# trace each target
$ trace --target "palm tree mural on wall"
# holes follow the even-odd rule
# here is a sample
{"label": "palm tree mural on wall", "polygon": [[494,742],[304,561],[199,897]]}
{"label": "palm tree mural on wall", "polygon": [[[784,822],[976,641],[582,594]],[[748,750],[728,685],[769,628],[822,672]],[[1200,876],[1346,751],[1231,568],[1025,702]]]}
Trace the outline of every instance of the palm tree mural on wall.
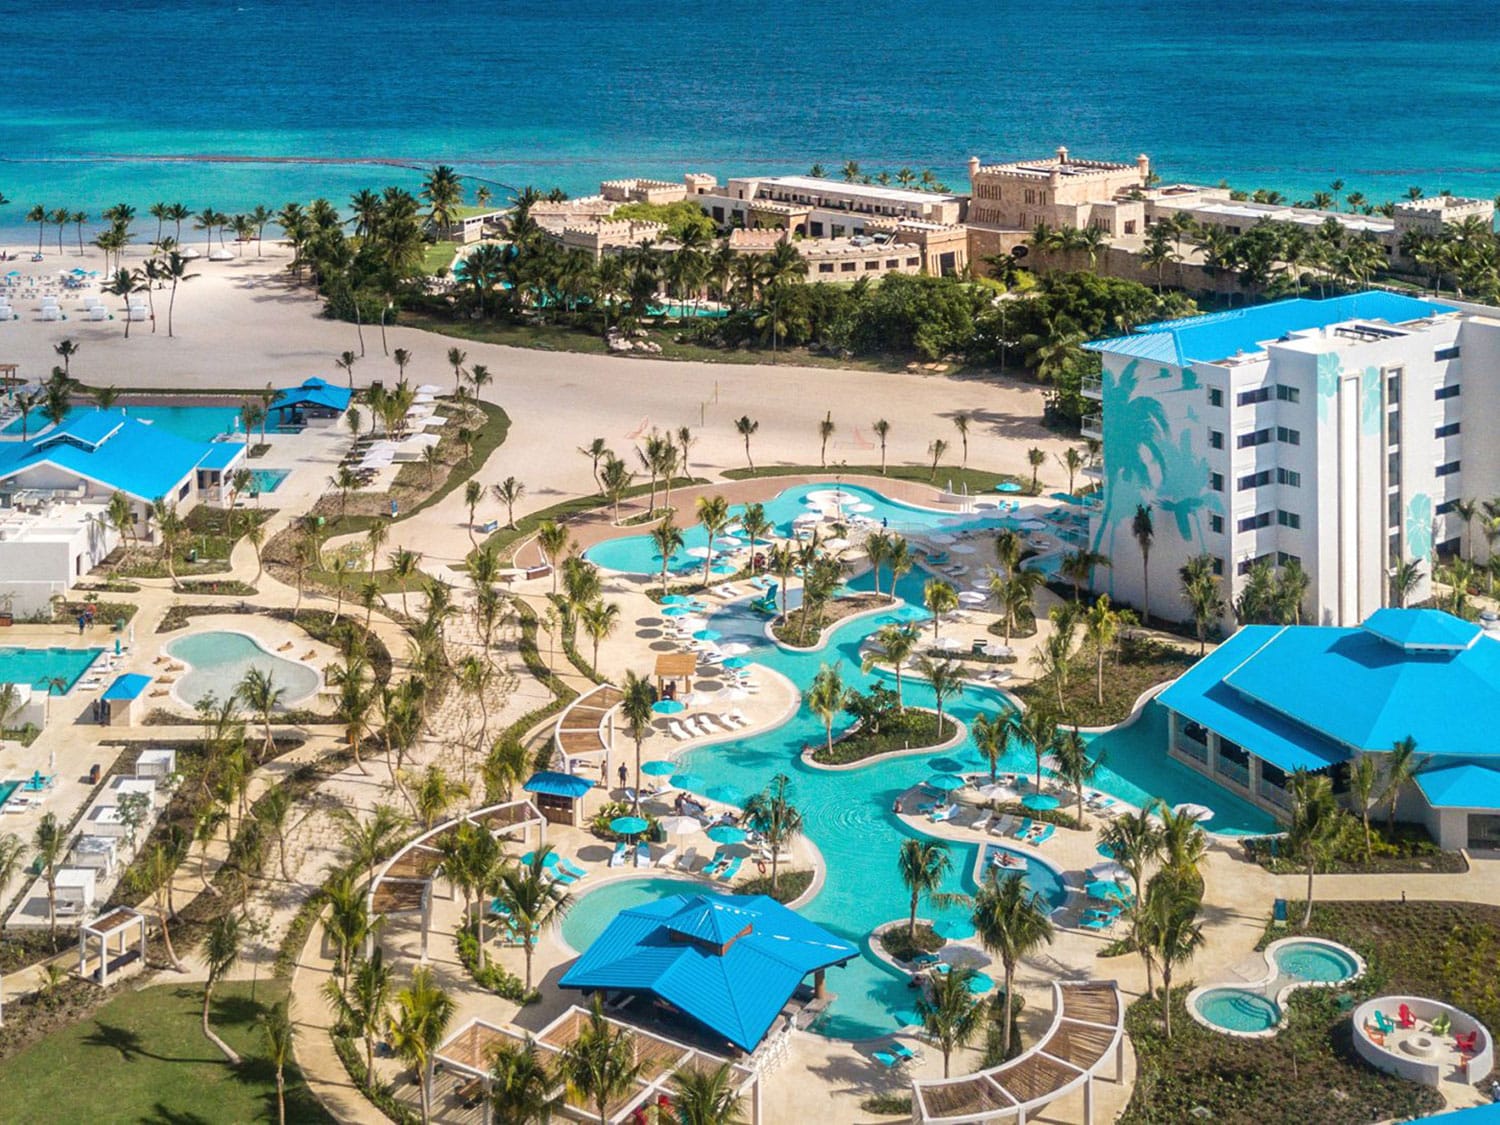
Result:
{"label": "palm tree mural on wall", "polygon": [[[1140,505],[1157,503],[1160,484],[1171,472],[1172,451],[1165,411],[1155,395],[1140,394],[1142,373],[1139,361],[1131,360],[1116,373],[1106,363],[1101,382],[1104,447],[1110,451],[1105,460],[1105,502],[1095,533],[1093,551],[1107,554],[1116,544],[1106,541],[1106,534],[1114,535],[1117,524],[1127,521]],[[1197,488],[1206,493],[1209,480],[1205,471]],[[1166,377],[1168,370],[1159,367],[1158,374]]]}

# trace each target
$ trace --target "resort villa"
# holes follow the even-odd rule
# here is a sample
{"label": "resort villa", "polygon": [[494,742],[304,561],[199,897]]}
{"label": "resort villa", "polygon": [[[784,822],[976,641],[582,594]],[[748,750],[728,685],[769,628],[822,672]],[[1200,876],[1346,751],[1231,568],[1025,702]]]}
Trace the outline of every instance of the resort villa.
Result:
{"label": "resort villa", "polygon": [[185,513],[210,491],[219,489],[246,457],[243,441],[197,442],[114,411],[78,410],[61,424],[30,440],[0,442],[0,598],[9,599],[9,612],[19,617],[48,611],[52,596],[64,593],[120,543],[119,533],[108,518],[108,502],[116,491],[129,498],[134,524],[147,529],[153,502],[163,500]]}
{"label": "resort villa", "polygon": [[1500,719],[1500,641],[1476,625],[1436,610],[1386,608],[1375,612],[1359,627],[1246,625],[1157,697],[1169,713],[1170,754],[1269,811],[1283,813],[1292,805],[1286,784],[1294,770],[1331,771],[1336,792],[1346,791],[1349,765],[1360,756],[1389,754],[1397,743],[1412,738],[1424,764],[1397,809],[1402,819],[1423,823],[1442,849],[1491,849],[1500,846],[1500,756],[1489,736]]}
{"label": "resort villa", "polygon": [[1320,624],[1355,626],[1389,601],[1391,568],[1400,560],[1420,560],[1423,578],[1409,597],[1426,598],[1434,553],[1454,552],[1465,530],[1454,508],[1460,498],[1500,493],[1500,456],[1482,420],[1494,416],[1500,363],[1500,323],[1490,311],[1371,291],[1327,300],[1296,299],[1147,326],[1132,334],[1089,344],[1102,360],[1102,379],[1084,389],[1102,408],[1083,423],[1085,435],[1102,439],[1103,502],[1089,529],[1093,548],[1115,559],[1096,581],[1113,596],[1141,606],[1147,585],[1131,526],[1139,505],[1151,509],[1156,534],[1149,559],[1157,597],[1176,606],[1175,575],[1191,557],[1207,554],[1225,581],[1225,597],[1233,602],[1255,562],[1299,563],[1310,579],[1302,614]]}

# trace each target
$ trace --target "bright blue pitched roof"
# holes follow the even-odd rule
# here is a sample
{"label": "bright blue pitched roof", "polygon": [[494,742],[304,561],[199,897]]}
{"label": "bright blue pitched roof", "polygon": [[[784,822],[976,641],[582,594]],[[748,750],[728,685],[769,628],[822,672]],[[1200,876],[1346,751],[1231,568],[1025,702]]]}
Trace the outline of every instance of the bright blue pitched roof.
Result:
{"label": "bright blue pitched roof", "polygon": [[1291,332],[1322,328],[1352,320],[1370,320],[1400,323],[1455,310],[1451,307],[1390,292],[1372,291],[1325,299],[1298,298],[1145,325],[1130,335],[1094,341],[1084,346],[1092,350],[1179,366],[1221,360],[1242,352],[1258,351],[1264,343],[1276,340]]}
{"label": "bright blue pitched roof", "polygon": [[[1470,626],[1436,610],[1392,610],[1371,616],[1374,628],[1248,626],[1240,631],[1161,694],[1162,703],[1236,742],[1283,769],[1314,768],[1342,760],[1355,751],[1388,752],[1397,741],[1411,736],[1425,755],[1497,757],[1491,732],[1500,727],[1500,640],[1471,634]],[[1462,699],[1462,707],[1445,705]],[[1468,647],[1452,647],[1468,639]]]}
{"label": "bright blue pitched roof", "polygon": [[198,464],[199,469],[224,471],[245,456],[245,444],[239,441],[218,441],[209,444],[207,451]]}
{"label": "bright blue pitched roof", "polygon": [[701,893],[666,897],[622,912],[559,981],[563,988],[638,992],[655,995],[742,1050],[753,1052],[799,984],[809,973],[850,960],[859,952],[854,945],[835,936],[768,897]]}
{"label": "bright blue pitched roof", "polygon": [[555,771],[539,771],[527,780],[523,787],[525,791],[549,795],[576,799],[587,793],[592,787],[592,782],[579,776]]}
{"label": "bright blue pitched roof", "polygon": [[1500,810],[1500,768],[1468,762],[1454,762],[1446,765],[1425,768],[1416,776],[1416,783],[1432,807],[1474,809]]}
{"label": "bright blue pitched roof", "polygon": [[143,674],[122,674],[116,678],[102,695],[102,699],[107,701],[124,700],[132,700],[140,696],[152,682],[151,676]]}
{"label": "bright blue pitched roof", "polygon": [[47,464],[147,502],[166,496],[208,456],[214,444],[189,440],[142,421],[104,411],[80,411],[64,420],[62,425],[37,438],[17,443],[0,443],[0,480],[8,479],[28,469]]}
{"label": "bright blue pitched roof", "polygon": [[347,388],[335,386],[320,378],[312,377],[297,387],[278,390],[270,405],[270,409],[286,409],[298,406],[314,406],[342,412],[347,408],[353,393]]}

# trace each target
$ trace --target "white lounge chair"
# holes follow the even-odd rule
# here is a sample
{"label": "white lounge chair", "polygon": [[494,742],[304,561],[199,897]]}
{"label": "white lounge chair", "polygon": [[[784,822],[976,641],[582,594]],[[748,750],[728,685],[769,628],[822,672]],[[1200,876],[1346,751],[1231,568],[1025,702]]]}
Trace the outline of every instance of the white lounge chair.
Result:
{"label": "white lounge chair", "polygon": [[674,846],[670,846],[655,860],[655,866],[659,868],[666,868],[672,865],[676,859],[678,854],[678,849]]}
{"label": "white lounge chair", "polygon": [[1010,814],[1002,814],[998,820],[993,821],[989,829],[989,834],[1003,837],[1009,834],[1015,823],[1014,817]]}
{"label": "white lounge chair", "polygon": [[668,729],[670,734],[679,741],[687,741],[692,739],[693,735],[684,730],[681,723],[675,719],[668,722]]}
{"label": "white lounge chair", "polygon": [[716,727],[709,723],[706,715],[695,716],[695,720],[689,720],[688,723],[702,735],[711,735],[719,733]]}
{"label": "white lounge chair", "polygon": [[677,870],[688,872],[692,870],[694,865],[698,859],[698,853],[696,847],[691,847],[678,858],[675,865]]}
{"label": "white lounge chair", "polygon": [[735,708],[728,713],[729,720],[736,725],[742,728],[746,728],[750,726],[750,722],[741,709]]}

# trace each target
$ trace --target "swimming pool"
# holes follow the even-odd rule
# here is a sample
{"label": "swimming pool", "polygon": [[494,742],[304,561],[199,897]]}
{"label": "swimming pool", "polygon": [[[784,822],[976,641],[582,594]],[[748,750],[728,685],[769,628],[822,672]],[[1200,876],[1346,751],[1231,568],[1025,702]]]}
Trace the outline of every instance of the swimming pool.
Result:
{"label": "swimming pool", "polygon": [[[113,408],[130,417],[160,426],[166,431],[191,440],[206,442],[223,433],[233,432],[239,418],[239,406],[173,406],[139,405]],[[39,428],[46,424],[39,408],[35,408],[28,414],[27,427],[29,436],[35,436]],[[6,426],[2,432],[7,435],[20,435],[22,431],[22,419],[18,417]],[[97,408],[75,405],[73,414]]]}
{"label": "swimming pool", "polygon": [[1279,945],[1272,958],[1282,976],[1320,983],[1339,983],[1357,976],[1359,970],[1358,961],[1347,951],[1330,943],[1294,940]]}
{"label": "swimming pool", "polygon": [[280,702],[283,709],[305,700],[316,692],[321,682],[318,672],[307,665],[269,653],[247,634],[228,631],[212,631],[190,635],[173,641],[166,646],[166,654],[187,664],[188,670],[173,688],[180,700],[192,706],[210,694],[223,701],[235,690],[250,667],[257,667],[272,676],[275,686],[286,690]]}
{"label": "swimming pool", "polygon": [[0,807],[4,806],[11,796],[23,783],[18,780],[0,782]]}
{"label": "swimming pool", "polygon": [[269,494],[274,492],[290,474],[291,470],[283,469],[251,469],[250,494]]}
{"label": "swimming pool", "polygon": [[[0,683],[28,684],[37,691],[51,690],[52,694],[61,694],[70,689],[105,649],[99,648],[29,648],[0,646]],[[65,685],[60,690],[52,683],[58,679]]]}
{"label": "swimming pool", "polygon": [[1355,952],[1342,944],[1318,938],[1284,938],[1271,943],[1263,953],[1269,970],[1262,980],[1242,985],[1205,986],[1190,991],[1185,1005],[1194,1020],[1217,1031],[1234,1036],[1257,1038],[1273,1036],[1284,1021],[1288,994],[1301,987],[1332,987],[1355,979],[1364,974],[1365,964]]}
{"label": "swimming pool", "polygon": [[1218,1029],[1245,1034],[1263,1033],[1277,1026],[1281,1018],[1281,1010],[1275,1002],[1258,992],[1242,988],[1227,987],[1211,989],[1201,994],[1197,1001],[1196,1010],[1203,1019]]}

